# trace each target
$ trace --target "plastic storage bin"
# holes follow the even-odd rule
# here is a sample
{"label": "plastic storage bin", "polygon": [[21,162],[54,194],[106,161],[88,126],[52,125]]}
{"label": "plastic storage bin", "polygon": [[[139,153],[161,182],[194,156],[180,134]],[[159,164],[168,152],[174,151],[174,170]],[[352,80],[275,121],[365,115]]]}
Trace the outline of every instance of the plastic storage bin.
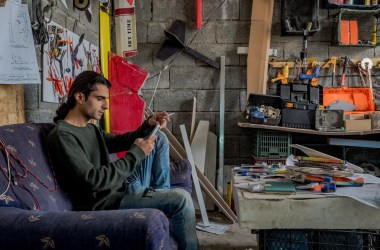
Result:
{"label": "plastic storage bin", "polygon": [[377,46],[379,43],[377,35],[378,31],[380,10],[365,10],[345,9],[341,9],[333,18],[333,25],[332,36],[333,45],[342,46],[352,46],[373,47]]}
{"label": "plastic storage bin", "polygon": [[304,32],[305,31],[309,23],[311,23],[311,29],[307,31],[309,35],[313,34],[320,29],[319,19],[319,0],[281,0],[281,35],[284,36],[295,36],[293,35],[303,36]]}
{"label": "plastic storage bin", "polygon": [[299,229],[295,230],[289,229],[285,229],[281,230],[259,230],[259,250],[276,250],[280,249],[285,250],[314,250],[312,249],[325,250],[376,250],[380,249],[380,237],[379,232],[374,231],[336,230],[307,230]]}
{"label": "plastic storage bin", "polygon": [[281,132],[266,130],[255,130],[253,138],[253,155],[257,158],[285,158],[289,156],[291,152],[291,148],[289,146],[292,142],[292,134],[287,132]]}

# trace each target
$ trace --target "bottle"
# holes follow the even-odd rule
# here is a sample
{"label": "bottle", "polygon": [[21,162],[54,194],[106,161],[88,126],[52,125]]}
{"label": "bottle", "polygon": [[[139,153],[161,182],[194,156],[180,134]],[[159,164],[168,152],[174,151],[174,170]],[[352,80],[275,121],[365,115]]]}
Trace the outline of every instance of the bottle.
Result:
{"label": "bottle", "polygon": [[365,0],[364,3],[364,5],[370,5],[370,0]]}
{"label": "bottle", "polygon": [[372,0],[371,3],[373,5],[377,5],[378,3],[378,1],[376,0]]}

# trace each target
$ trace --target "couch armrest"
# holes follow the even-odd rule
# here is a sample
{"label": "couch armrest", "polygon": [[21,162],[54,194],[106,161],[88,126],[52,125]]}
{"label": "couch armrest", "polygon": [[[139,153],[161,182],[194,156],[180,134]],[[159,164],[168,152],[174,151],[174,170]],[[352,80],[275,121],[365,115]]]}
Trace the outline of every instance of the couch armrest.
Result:
{"label": "couch armrest", "polygon": [[80,249],[84,250],[89,249],[96,249],[101,246],[111,249],[169,249],[169,223],[167,217],[160,211],[156,209],[134,209],[99,211],[78,211],[56,212],[34,211],[8,207],[0,207],[0,241],[1,249],[48,249],[52,248],[61,249]]}
{"label": "couch armrest", "polygon": [[182,188],[186,190],[191,194],[192,192],[192,183],[191,172],[192,170],[190,162],[186,159],[178,161],[174,162],[171,162],[170,165],[171,170],[170,175],[171,188],[178,188],[178,187]]}

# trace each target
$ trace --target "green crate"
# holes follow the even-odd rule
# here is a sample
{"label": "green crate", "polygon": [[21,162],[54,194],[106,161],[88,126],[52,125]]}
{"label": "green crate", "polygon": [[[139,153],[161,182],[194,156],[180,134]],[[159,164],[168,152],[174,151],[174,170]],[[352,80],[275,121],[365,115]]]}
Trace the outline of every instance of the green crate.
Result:
{"label": "green crate", "polygon": [[280,132],[268,130],[255,130],[253,137],[253,153],[256,157],[261,158],[284,158],[288,157],[291,153],[291,149],[289,146],[292,142],[292,134],[287,132]]}

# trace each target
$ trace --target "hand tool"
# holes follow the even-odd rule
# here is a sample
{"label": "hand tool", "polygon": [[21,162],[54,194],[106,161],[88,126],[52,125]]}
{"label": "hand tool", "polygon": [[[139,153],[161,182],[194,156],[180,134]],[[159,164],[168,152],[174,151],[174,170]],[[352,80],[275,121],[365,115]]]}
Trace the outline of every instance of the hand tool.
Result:
{"label": "hand tool", "polygon": [[331,65],[332,69],[332,74],[331,87],[335,86],[334,85],[334,81],[335,77],[336,67],[337,57],[334,56],[330,58],[322,67],[322,68],[326,68],[329,65]]}
{"label": "hand tool", "polygon": [[341,78],[340,86],[343,87],[344,87],[345,83],[345,76],[346,72],[349,59],[347,56],[343,57],[340,58],[344,60],[343,69],[342,75]]}
{"label": "hand tool", "polygon": [[366,86],[366,82],[364,78],[364,74],[366,77],[366,74],[367,76],[366,71],[364,71],[361,67],[361,63],[359,62],[358,61],[357,65],[359,73],[360,78],[362,85],[362,86]]}
{"label": "hand tool", "polygon": [[283,84],[288,84],[289,68],[287,64],[285,64],[282,70],[282,73],[279,73],[277,74],[277,78],[274,78],[270,81],[273,83],[281,82]]}
{"label": "hand tool", "polygon": [[373,66],[373,63],[371,59],[369,58],[363,58],[361,62],[361,67],[366,70],[367,74],[368,81],[370,89],[371,96],[373,99],[373,92],[371,74],[371,70]]}
{"label": "hand tool", "polygon": [[306,73],[307,67],[307,59],[308,49],[307,51],[308,39],[307,41],[308,31],[306,30],[304,30],[303,35],[303,41],[302,50],[300,54],[300,56],[302,67],[302,73]]}

